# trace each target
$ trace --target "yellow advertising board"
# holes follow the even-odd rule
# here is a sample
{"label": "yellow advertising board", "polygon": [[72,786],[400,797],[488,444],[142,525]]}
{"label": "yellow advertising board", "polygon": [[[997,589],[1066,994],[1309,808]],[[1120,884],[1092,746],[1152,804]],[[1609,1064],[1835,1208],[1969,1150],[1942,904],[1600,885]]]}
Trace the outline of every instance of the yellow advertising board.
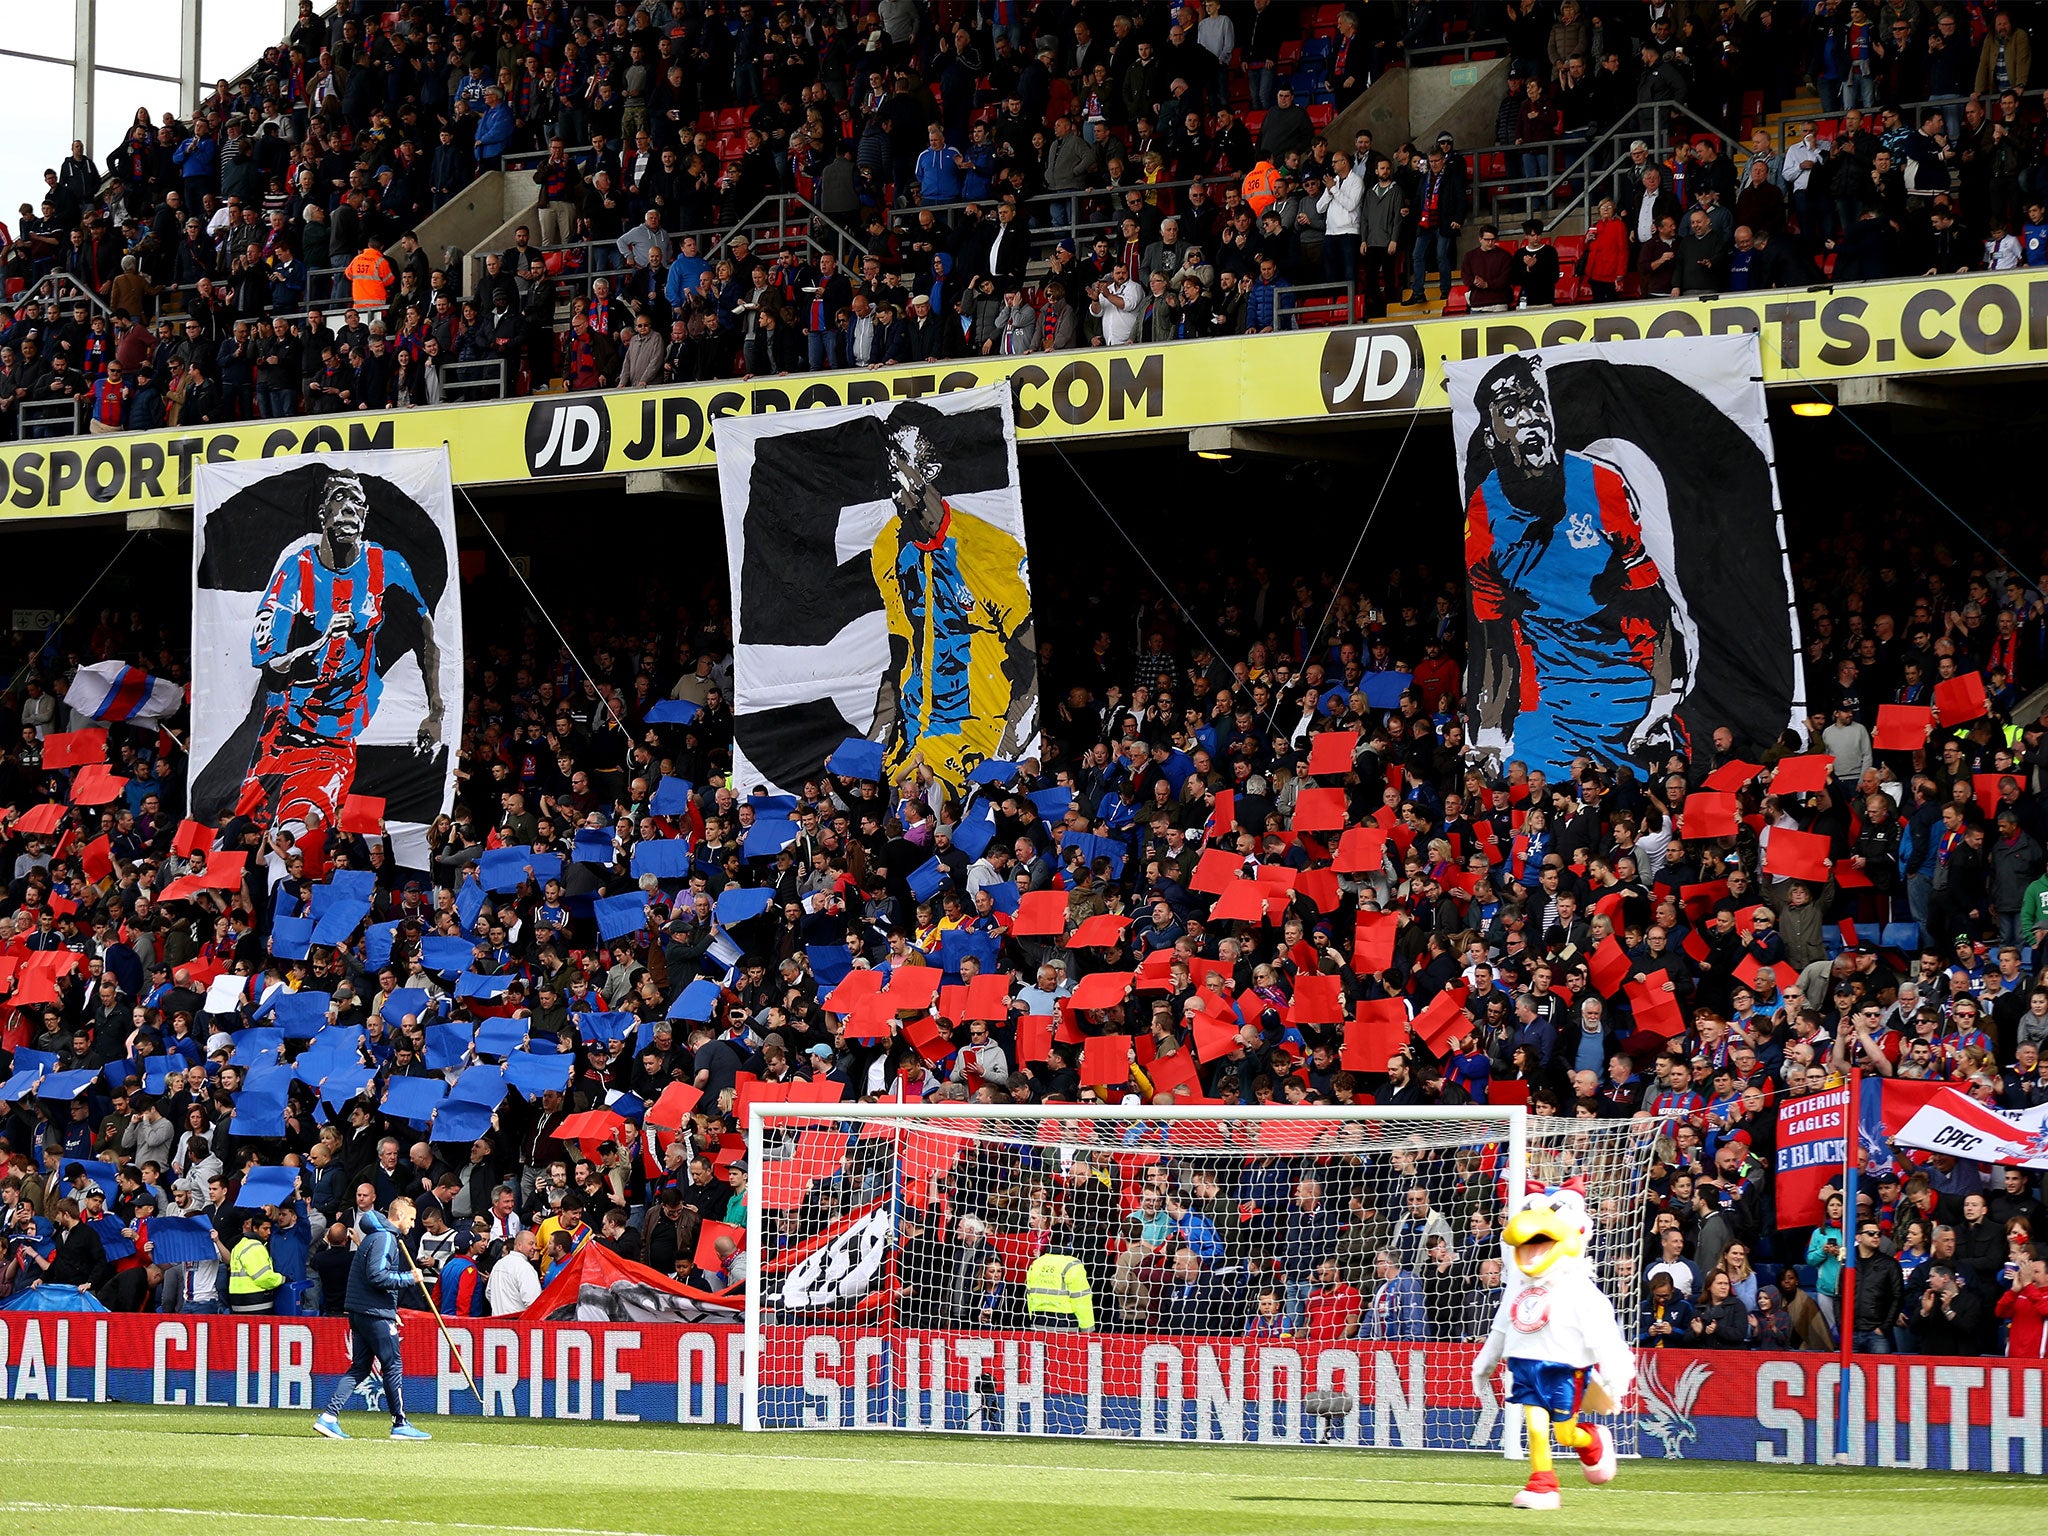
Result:
{"label": "yellow advertising board", "polygon": [[716,423],[722,417],[910,398],[1009,380],[1024,441],[1174,433],[1201,427],[1276,423],[1447,409],[1442,363],[1540,346],[1747,331],[1760,333],[1767,385],[2048,364],[2048,270],[1518,311],[1139,347],[953,360],[932,364],[498,401],[482,404],[252,421],[197,429],[20,442],[0,449],[0,519],[59,518],[189,506],[194,464],[330,451],[448,446],[457,483],[476,486],[710,466],[715,461]]}

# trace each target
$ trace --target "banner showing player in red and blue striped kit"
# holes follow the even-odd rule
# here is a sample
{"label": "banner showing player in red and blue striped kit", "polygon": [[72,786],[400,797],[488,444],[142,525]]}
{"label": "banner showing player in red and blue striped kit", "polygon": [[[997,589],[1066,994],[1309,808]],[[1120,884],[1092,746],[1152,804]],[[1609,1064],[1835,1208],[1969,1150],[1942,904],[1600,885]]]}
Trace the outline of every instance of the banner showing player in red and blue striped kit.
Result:
{"label": "banner showing player in red and blue striped kit", "polygon": [[196,475],[192,815],[211,824],[229,810],[301,839],[325,836],[351,795],[381,801],[399,864],[424,869],[424,826],[452,803],[453,763],[445,736],[461,722],[460,582],[456,581],[452,498],[446,450],[350,454],[205,466]]}
{"label": "banner showing player in red and blue striped kit", "polygon": [[1803,681],[1756,339],[1741,335],[1558,347],[1445,365],[1460,459],[1470,630],[1465,699],[1469,736],[1477,746],[1561,780],[1575,756],[1654,769],[1672,752],[1704,752],[1713,727],[1729,725],[1740,749],[1760,750],[1803,715]]}

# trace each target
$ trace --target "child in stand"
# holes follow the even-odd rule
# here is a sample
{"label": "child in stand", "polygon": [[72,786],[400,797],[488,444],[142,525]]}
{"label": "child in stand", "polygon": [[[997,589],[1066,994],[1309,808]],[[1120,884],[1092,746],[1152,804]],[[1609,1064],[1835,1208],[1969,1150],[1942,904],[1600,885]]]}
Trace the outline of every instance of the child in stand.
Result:
{"label": "child in stand", "polygon": [[1283,1340],[1292,1339],[1292,1330],[1284,1313],[1284,1298],[1281,1289],[1268,1286],[1259,1290],[1256,1310],[1245,1326],[1245,1336],[1249,1338]]}

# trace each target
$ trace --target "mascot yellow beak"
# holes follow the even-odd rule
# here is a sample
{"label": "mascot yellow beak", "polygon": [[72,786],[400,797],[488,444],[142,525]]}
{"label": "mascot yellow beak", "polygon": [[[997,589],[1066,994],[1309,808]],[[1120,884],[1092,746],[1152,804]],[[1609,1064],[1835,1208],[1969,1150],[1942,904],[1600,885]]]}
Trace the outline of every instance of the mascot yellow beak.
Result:
{"label": "mascot yellow beak", "polygon": [[1542,1276],[1560,1259],[1578,1256],[1583,1250],[1583,1235],[1565,1213],[1543,1204],[1517,1213],[1504,1229],[1503,1239],[1521,1273],[1532,1279]]}

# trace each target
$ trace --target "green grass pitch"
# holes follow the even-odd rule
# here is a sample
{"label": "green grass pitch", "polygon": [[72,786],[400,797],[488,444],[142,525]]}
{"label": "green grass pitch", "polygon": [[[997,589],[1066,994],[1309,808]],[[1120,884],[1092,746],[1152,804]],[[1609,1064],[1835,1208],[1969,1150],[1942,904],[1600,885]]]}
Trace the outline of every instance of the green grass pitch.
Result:
{"label": "green grass pitch", "polygon": [[1414,1532],[1572,1524],[1590,1533],[1725,1536],[1731,1528],[1794,1530],[1803,1535],[2022,1529],[2039,1521],[2044,1485],[2036,1478],[1652,1461],[1624,1462],[1616,1484],[1588,1489],[1567,1469],[1563,1514],[1526,1514],[1506,1507],[1522,1474],[1499,1458],[896,1434],[745,1435],[729,1429],[544,1421],[423,1419],[431,1444],[392,1444],[383,1414],[349,1413],[346,1426],[367,1437],[344,1445],[312,1435],[309,1414],[110,1406],[85,1408],[0,1404],[0,1522],[36,1536],[218,1536],[224,1525],[276,1533],[516,1533],[520,1536],[785,1536],[794,1531],[923,1536],[1232,1536],[1236,1533]]}

